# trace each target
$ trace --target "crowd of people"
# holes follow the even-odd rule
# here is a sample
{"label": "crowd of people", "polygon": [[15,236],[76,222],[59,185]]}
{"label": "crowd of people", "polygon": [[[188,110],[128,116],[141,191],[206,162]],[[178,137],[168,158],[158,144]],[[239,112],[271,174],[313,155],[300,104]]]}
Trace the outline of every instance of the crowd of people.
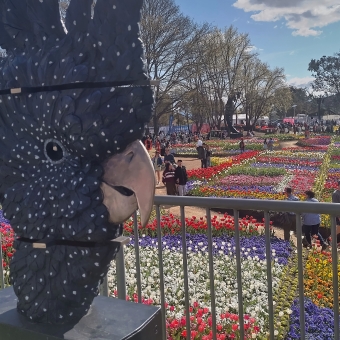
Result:
{"label": "crowd of people", "polygon": [[[327,249],[330,245],[330,239],[324,239],[319,230],[321,221],[321,215],[317,213],[311,213],[302,213],[301,216],[302,220],[302,224],[301,228],[304,235],[303,241],[303,245],[307,248],[312,248],[312,238],[319,242],[322,249],[323,250]],[[284,233],[284,239],[289,241],[291,237],[291,232],[296,232],[296,217],[295,213],[291,212],[288,212],[279,214],[285,219],[280,221],[283,225]],[[293,194],[293,188],[287,187],[284,192],[286,196],[286,200],[291,201],[301,201],[298,197]],[[309,202],[320,202],[315,198],[315,194],[312,190],[308,190],[304,192],[305,196],[304,201]],[[340,203],[340,179],[338,182],[338,188],[333,192],[332,197],[332,203]],[[336,219],[336,225],[340,227],[340,219],[338,216]]]}
{"label": "crowd of people", "polygon": [[178,133],[174,132],[170,134],[166,134],[162,131],[157,134],[159,135],[153,134],[146,135],[142,138],[142,142],[145,146],[148,151],[149,151],[153,148],[160,152],[161,156],[164,156],[166,148],[171,148],[171,145],[180,144],[185,144],[195,142],[199,140],[210,140],[210,133],[205,134],[197,132],[193,133],[189,131],[183,131]]}
{"label": "crowd of people", "polygon": [[[317,133],[333,133],[334,129],[332,127],[337,126],[337,122],[334,120],[329,121],[325,121],[321,120],[321,121],[314,119],[308,123],[306,122],[297,122],[293,124],[289,122],[283,123],[278,123],[277,126],[278,132],[282,134],[287,133],[304,134],[307,138],[310,132]],[[340,126],[337,130],[338,134],[340,131]]]}
{"label": "crowd of people", "polygon": [[151,159],[155,172],[157,183],[157,187],[161,181],[166,188],[167,195],[174,195],[183,196],[186,194],[185,189],[186,184],[188,180],[187,172],[182,160],[178,160],[176,161],[174,155],[171,153],[169,148],[165,148],[165,152],[164,157],[161,156],[160,151],[156,150],[154,155]]}

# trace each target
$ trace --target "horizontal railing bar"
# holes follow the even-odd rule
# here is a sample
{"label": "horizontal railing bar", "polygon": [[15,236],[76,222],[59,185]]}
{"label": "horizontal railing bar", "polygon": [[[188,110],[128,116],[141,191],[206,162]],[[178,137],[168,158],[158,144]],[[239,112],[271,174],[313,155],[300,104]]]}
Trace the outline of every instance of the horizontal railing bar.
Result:
{"label": "horizontal railing bar", "polygon": [[155,196],[154,200],[154,204],[158,206],[166,205],[175,206],[192,206],[213,209],[225,209],[248,210],[275,211],[287,211],[297,213],[316,213],[338,215],[339,213],[339,205],[332,203],[313,202],[289,201],[282,201],[251,199],[218,198],[207,198],[184,196],[179,197],[177,196]]}

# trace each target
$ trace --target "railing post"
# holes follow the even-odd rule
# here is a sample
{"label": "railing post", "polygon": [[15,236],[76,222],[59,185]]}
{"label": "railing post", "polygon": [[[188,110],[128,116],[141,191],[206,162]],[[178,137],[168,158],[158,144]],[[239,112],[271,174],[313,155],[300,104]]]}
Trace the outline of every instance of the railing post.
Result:
{"label": "railing post", "polygon": [[271,258],[272,254],[271,249],[271,241],[270,218],[269,213],[268,211],[264,211],[265,225],[265,231],[266,253],[267,270],[268,294],[268,303],[269,325],[269,329],[270,339],[273,340],[275,339],[274,334],[274,319],[273,321],[274,316],[273,299],[272,276],[272,262]]}
{"label": "railing post", "polygon": [[207,228],[208,226],[207,235],[208,240],[209,260],[209,279],[210,283],[211,305],[212,327],[212,339],[215,340],[217,339],[216,318],[216,298],[215,291],[214,270],[213,248],[212,231],[211,216],[211,212],[209,208],[206,209],[207,223]]}
{"label": "railing post", "polygon": [[142,303],[142,289],[141,276],[140,257],[139,241],[138,224],[137,213],[135,212],[133,216],[134,230],[134,243],[136,262],[136,273],[137,285],[138,303]]}
{"label": "railing post", "polygon": [[164,278],[163,261],[162,239],[161,221],[160,206],[156,204],[156,209],[157,229],[158,251],[159,264],[160,284],[161,304],[161,308],[163,321],[162,328],[163,336],[163,340],[166,340],[166,319],[165,298]]}
{"label": "railing post", "polygon": [[189,288],[188,271],[187,254],[186,233],[185,213],[184,206],[181,206],[180,209],[181,224],[182,236],[182,241],[183,259],[184,281],[185,300],[186,322],[186,328],[187,334],[186,336],[187,340],[191,339],[190,315],[189,296]]}
{"label": "railing post", "polygon": [[124,245],[121,245],[119,250],[116,256],[116,262],[117,282],[118,298],[122,300],[126,300],[126,280],[125,273],[124,252]]}
{"label": "railing post", "polygon": [[303,266],[303,260],[302,237],[302,230],[301,215],[300,213],[296,213],[296,225],[297,241],[298,263],[298,276],[299,292],[300,322],[300,336],[301,340],[306,338],[305,322],[305,317],[304,294],[304,289]]}
{"label": "railing post", "polygon": [[337,235],[336,230],[337,232],[336,220],[335,216],[331,216],[331,234],[332,242],[331,240],[332,253],[332,257],[333,279],[333,297],[334,319],[334,339],[339,339],[340,334],[339,333],[339,293],[338,270],[338,264],[337,241]]}
{"label": "railing post", "polygon": [[237,271],[237,275],[238,303],[239,313],[240,335],[240,339],[244,339],[244,316],[243,299],[242,274],[241,251],[240,242],[240,238],[239,215],[239,211],[236,209],[233,210],[234,217],[235,239],[236,263]]}
{"label": "railing post", "polygon": [[0,232],[0,290],[5,288],[4,275],[3,261],[2,248],[2,236]]}

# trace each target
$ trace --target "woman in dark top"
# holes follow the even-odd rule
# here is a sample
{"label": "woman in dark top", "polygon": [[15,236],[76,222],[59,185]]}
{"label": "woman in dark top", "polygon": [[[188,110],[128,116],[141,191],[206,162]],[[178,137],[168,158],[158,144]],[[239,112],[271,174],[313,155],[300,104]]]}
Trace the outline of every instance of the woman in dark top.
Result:
{"label": "woman in dark top", "polygon": [[239,144],[240,152],[241,153],[243,153],[245,150],[245,144],[243,138],[241,138],[241,140]]}
{"label": "woman in dark top", "polygon": [[167,195],[176,195],[177,191],[176,189],[175,176],[175,172],[173,167],[171,163],[166,163],[165,169],[163,173],[163,177],[162,181],[163,183],[166,187],[167,193]]}

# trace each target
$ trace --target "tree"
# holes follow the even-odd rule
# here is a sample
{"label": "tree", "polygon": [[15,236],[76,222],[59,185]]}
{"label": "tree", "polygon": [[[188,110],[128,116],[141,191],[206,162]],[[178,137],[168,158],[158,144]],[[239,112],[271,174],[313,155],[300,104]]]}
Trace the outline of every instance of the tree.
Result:
{"label": "tree", "polygon": [[[306,88],[300,88],[292,86],[290,86],[289,89],[291,94],[292,100],[291,107],[288,108],[287,112],[287,116],[292,117],[297,114],[299,113],[308,114],[312,111],[313,111],[311,99],[310,95]],[[294,105],[295,107],[292,106]]]}
{"label": "tree", "polygon": [[273,100],[273,108],[279,118],[285,118],[287,115],[288,110],[292,107],[293,103],[292,92],[291,94],[290,87],[286,86],[276,90],[275,93]]}
{"label": "tree", "polygon": [[[190,65],[192,69],[191,76],[186,83],[189,91],[196,91],[200,104],[206,111],[206,117],[211,126],[221,127],[225,112],[225,104],[229,98],[233,96],[239,85],[239,76],[244,62],[254,56],[249,51],[250,44],[249,37],[245,34],[241,34],[232,26],[222,31],[215,27],[199,41],[197,43]],[[236,107],[233,102],[230,115],[235,111]]]}
{"label": "tree", "polygon": [[315,78],[313,85],[313,89],[316,91],[321,91],[328,95],[335,94],[340,95],[340,51],[333,56],[324,56],[318,60],[312,59],[309,65],[308,70],[312,72],[313,77]]}
{"label": "tree", "polygon": [[[145,55],[147,62],[149,75],[152,79],[160,81],[160,85],[155,88],[155,96],[156,102],[153,117],[154,132],[158,133],[158,123],[160,118],[171,110],[175,109],[180,106],[181,99],[186,92],[181,90],[182,84],[188,76],[189,70],[189,63],[187,62],[190,57],[192,49],[198,40],[202,38],[208,29],[208,25],[199,26],[195,24],[187,17],[182,14],[173,0],[145,0],[142,11],[141,30],[141,36],[145,49]],[[160,106],[159,102],[165,104],[163,99],[168,96],[172,97],[172,102],[167,105]]]}
{"label": "tree", "polygon": [[244,112],[246,115],[246,122],[247,126],[255,125],[255,123],[261,116],[268,115],[275,109],[277,111],[280,107],[282,111],[282,106],[287,104],[280,103],[279,96],[285,94],[286,88],[284,70],[279,68],[271,70],[268,65],[262,62],[257,58],[251,58],[244,65],[243,75],[240,79],[243,91],[242,90],[241,102]]}

